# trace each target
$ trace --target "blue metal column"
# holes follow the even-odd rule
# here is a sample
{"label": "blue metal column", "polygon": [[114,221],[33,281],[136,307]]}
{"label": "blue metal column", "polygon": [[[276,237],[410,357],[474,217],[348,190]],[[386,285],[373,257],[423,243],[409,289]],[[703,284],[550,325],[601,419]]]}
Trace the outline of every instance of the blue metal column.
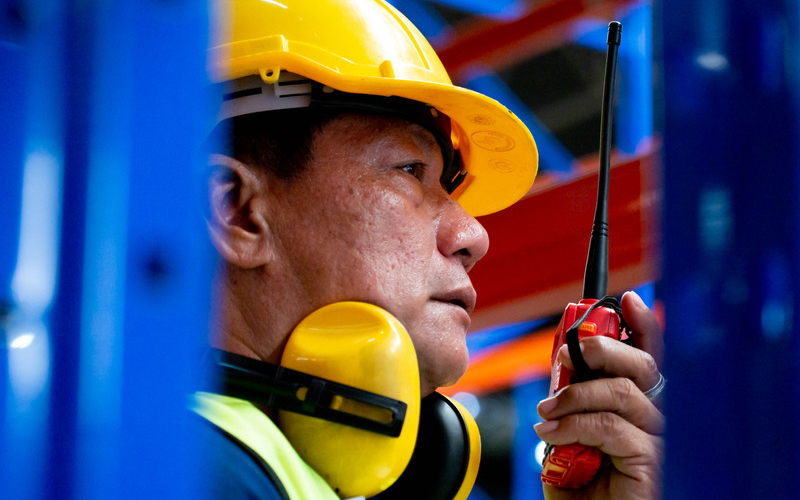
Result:
{"label": "blue metal column", "polygon": [[663,78],[664,198],[664,259],[662,295],[667,313],[667,450],[665,498],[699,499],[797,498],[800,485],[798,425],[800,418],[797,293],[800,263],[798,202],[800,162],[799,148],[800,22],[797,1],[760,0],[722,1],[673,0],[662,2],[656,10],[661,28],[659,73]]}
{"label": "blue metal column", "polygon": [[628,154],[635,154],[653,138],[653,106],[652,7],[650,1],[643,1],[626,14],[622,20],[623,26],[623,41],[620,48],[619,86],[617,107],[615,117],[615,146],[621,151]]}
{"label": "blue metal column", "polygon": [[[614,139],[615,148],[625,154],[641,153],[642,147],[648,144],[653,137],[653,108],[652,5],[649,0],[645,0],[624,10],[614,17],[622,22],[622,42],[619,48],[620,59],[618,71],[618,89],[615,96]],[[607,51],[608,22],[615,19],[601,20],[594,19],[578,23],[576,27],[576,42],[604,53]]]}
{"label": "blue metal column", "polygon": [[103,1],[13,2],[1,14],[18,13],[22,36],[2,38],[3,67],[10,66],[14,74],[3,100],[19,98],[24,112],[8,112],[10,134],[3,134],[4,168],[12,182],[3,186],[13,193],[15,174],[22,179],[18,238],[10,234],[13,250],[4,245],[0,269],[13,269],[10,286],[4,273],[0,298],[10,297],[9,313],[2,318],[4,341],[0,377],[5,395],[0,427],[0,497],[20,499],[203,498],[203,462],[193,430],[195,421],[184,406],[198,376],[200,354],[206,342],[212,256],[203,227],[200,144],[214,114],[205,71],[207,15],[205,2]]}
{"label": "blue metal column", "polygon": [[[42,6],[24,2],[7,2],[2,12],[2,63],[3,69],[2,172],[3,233],[1,258],[3,303],[0,375],[4,398],[0,403],[3,417],[0,430],[0,497],[25,500],[44,498],[44,481],[48,474],[50,397],[52,386],[51,356],[52,338],[50,310],[55,294],[60,225],[59,220],[63,149],[61,126],[63,99],[59,89],[64,85],[59,45],[63,32],[61,4]],[[35,77],[36,70],[47,69],[47,78]]]}
{"label": "blue metal column", "polygon": [[79,255],[81,292],[77,425],[75,498],[190,498],[201,497],[197,440],[193,438],[191,417],[185,409],[186,397],[196,379],[200,349],[206,340],[210,274],[210,256],[203,231],[199,147],[212,115],[205,74],[206,14],[204,2],[143,2],[131,0],[106,2],[89,10],[76,1],[75,14],[89,19],[88,31],[76,33],[75,44],[90,46],[94,56],[88,69],[91,81],[75,81],[75,93],[90,96],[85,101],[78,97],[74,114],[86,113],[87,131],[83,145],[85,162],[66,166],[85,173],[85,247]]}
{"label": "blue metal column", "polygon": [[541,479],[542,463],[544,452],[544,444],[533,431],[533,426],[541,421],[536,408],[539,402],[548,396],[550,380],[546,379],[540,379],[519,384],[512,388],[512,392],[518,421],[512,449],[512,473],[511,500],[539,500],[544,498]]}

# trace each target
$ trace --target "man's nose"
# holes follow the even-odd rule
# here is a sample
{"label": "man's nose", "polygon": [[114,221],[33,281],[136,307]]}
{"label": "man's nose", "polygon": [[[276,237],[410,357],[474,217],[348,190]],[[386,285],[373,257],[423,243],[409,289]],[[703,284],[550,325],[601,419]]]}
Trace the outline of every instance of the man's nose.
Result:
{"label": "man's nose", "polygon": [[484,228],[475,218],[470,215],[453,199],[449,198],[445,205],[442,218],[439,225],[437,237],[439,251],[448,258],[457,258],[468,273],[475,263],[485,256],[488,250],[489,242],[488,234]]}

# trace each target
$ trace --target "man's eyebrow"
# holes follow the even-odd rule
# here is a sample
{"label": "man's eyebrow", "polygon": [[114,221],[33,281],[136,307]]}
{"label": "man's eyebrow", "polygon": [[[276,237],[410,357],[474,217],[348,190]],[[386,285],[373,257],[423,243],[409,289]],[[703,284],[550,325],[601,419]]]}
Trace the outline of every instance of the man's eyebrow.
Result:
{"label": "man's eyebrow", "polygon": [[440,150],[440,147],[433,133],[426,129],[426,128],[416,124],[412,124],[409,128],[413,138],[423,146],[430,151]]}

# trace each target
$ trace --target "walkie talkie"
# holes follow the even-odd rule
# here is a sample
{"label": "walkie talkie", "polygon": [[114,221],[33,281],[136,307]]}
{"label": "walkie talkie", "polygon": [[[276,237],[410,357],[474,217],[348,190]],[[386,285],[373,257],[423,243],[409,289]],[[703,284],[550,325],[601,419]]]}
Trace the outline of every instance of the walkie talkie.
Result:
{"label": "walkie talkie", "polygon": [[[580,353],[579,340],[591,336],[601,335],[620,340],[622,335],[622,319],[619,304],[615,298],[606,296],[608,277],[608,192],[610,169],[611,131],[613,120],[613,99],[616,76],[617,57],[621,36],[621,23],[614,21],[609,24],[607,44],[608,45],[602,106],[598,196],[584,278],[583,298],[578,304],[572,303],[567,305],[557,329],[551,359],[551,383],[549,396],[553,396],[564,387],[570,384],[596,379],[598,375],[589,369]],[[543,463],[542,482],[556,487],[577,489],[587,484],[595,477],[604,455],[598,448],[577,444],[549,446]],[[560,347],[566,343],[575,369],[571,370],[561,365],[557,358]]]}

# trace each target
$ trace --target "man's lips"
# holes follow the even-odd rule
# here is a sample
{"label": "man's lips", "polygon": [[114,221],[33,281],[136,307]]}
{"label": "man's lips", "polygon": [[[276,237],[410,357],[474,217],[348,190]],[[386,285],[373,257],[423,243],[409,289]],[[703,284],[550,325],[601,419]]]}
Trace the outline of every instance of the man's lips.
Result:
{"label": "man's lips", "polygon": [[442,293],[433,295],[431,300],[452,304],[462,308],[469,314],[474,310],[476,302],[476,291],[470,286],[450,290]]}

